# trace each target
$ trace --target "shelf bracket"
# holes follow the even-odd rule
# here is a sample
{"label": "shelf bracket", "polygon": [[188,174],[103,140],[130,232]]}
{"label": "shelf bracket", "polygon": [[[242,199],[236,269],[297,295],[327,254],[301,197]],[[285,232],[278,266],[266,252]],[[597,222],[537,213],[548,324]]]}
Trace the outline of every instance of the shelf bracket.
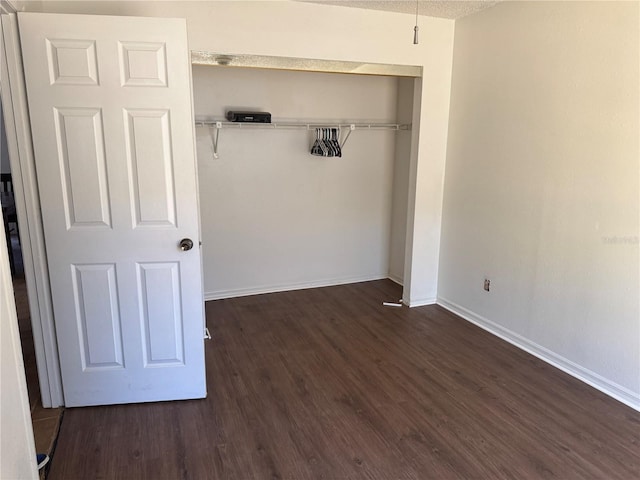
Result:
{"label": "shelf bracket", "polygon": [[[209,125],[209,132],[211,140],[212,146],[213,156],[215,160],[219,158],[218,150],[219,138],[220,129],[222,128],[222,122],[215,122],[215,126],[214,124]],[[214,135],[212,130],[215,130],[215,138]]]}
{"label": "shelf bracket", "polygon": [[343,149],[348,139],[351,134],[356,128],[355,124],[350,124],[349,126],[349,130],[348,130],[346,135],[343,141],[341,142],[340,143],[340,148]]}

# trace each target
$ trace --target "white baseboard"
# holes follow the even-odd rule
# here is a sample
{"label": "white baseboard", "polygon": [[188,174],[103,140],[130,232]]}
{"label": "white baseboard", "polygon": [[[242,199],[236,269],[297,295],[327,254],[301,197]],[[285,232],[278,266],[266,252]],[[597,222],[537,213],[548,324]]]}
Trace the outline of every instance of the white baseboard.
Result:
{"label": "white baseboard", "polygon": [[502,339],[582,381],[634,409],[640,412],[640,395],[610,380],[555,353],[548,349],[529,340],[524,337],[489,320],[445,298],[438,297],[437,304],[466,320],[495,335]]}
{"label": "white baseboard", "polygon": [[390,273],[387,276],[388,279],[401,286],[403,286],[403,278],[400,277]]}
{"label": "white baseboard", "polygon": [[414,300],[410,300],[409,303],[409,307],[411,308],[423,306],[436,304],[438,300],[434,297],[431,297],[427,298]]}
{"label": "white baseboard", "polygon": [[352,277],[341,277],[308,282],[267,286],[225,290],[213,292],[205,292],[204,297],[205,301],[224,299],[263,294],[305,289],[333,286],[347,284],[378,280],[387,279],[389,274],[380,274]]}

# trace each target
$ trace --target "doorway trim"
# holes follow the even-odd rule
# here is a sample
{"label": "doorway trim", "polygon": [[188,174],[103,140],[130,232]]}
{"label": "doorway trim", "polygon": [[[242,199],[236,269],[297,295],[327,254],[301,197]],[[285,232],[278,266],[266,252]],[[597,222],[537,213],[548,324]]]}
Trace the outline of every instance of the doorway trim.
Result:
{"label": "doorway trim", "polygon": [[17,16],[4,1],[0,11],[3,39],[0,55],[2,89],[1,93],[10,163],[12,173],[17,214],[19,221],[24,270],[27,289],[36,360],[42,403],[45,408],[64,406],[61,377],[54,323],[48,270],[34,160],[20,45],[18,33]]}

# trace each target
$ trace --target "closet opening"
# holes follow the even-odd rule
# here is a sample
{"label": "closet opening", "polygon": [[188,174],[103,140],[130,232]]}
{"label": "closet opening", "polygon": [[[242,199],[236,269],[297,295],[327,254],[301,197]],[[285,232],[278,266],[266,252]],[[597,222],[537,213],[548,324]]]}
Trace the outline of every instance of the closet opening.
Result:
{"label": "closet opening", "polygon": [[[413,129],[415,78],[402,72],[398,75],[338,73],[334,66],[332,72],[284,68],[279,64],[272,68],[218,66],[213,61],[201,66],[195,62],[192,68],[197,148],[205,300],[358,282],[388,278],[408,288],[404,266],[411,263],[406,249],[409,208],[412,148],[417,129]],[[370,128],[351,131],[341,156],[324,157],[310,153],[316,139],[315,125],[348,127],[353,124],[402,125],[408,128]],[[228,110],[270,112],[274,123],[289,124],[297,128],[244,128],[224,127],[219,139],[213,140],[211,122],[224,121]]]}

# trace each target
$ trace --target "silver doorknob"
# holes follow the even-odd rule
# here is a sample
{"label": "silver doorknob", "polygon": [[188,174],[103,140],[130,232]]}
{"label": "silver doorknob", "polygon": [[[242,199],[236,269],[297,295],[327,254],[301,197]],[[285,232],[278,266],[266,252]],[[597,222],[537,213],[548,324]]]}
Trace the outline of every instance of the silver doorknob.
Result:
{"label": "silver doorknob", "polygon": [[179,243],[179,248],[183,251],[187,251],[193,248],[193,244],[194,245],[192,240],[188,238],[183,238]]}

